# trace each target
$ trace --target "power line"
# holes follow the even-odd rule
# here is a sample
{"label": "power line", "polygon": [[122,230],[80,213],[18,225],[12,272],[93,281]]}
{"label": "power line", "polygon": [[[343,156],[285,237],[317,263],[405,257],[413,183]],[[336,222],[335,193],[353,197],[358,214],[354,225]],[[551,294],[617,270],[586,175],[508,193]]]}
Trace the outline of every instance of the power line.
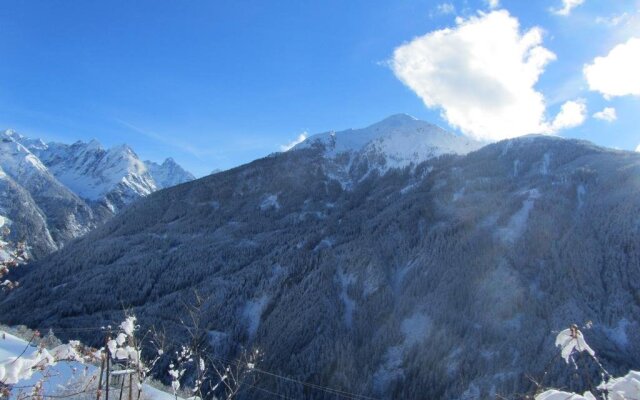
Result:
{"label": "power line", "polygon": [[[376,398],[350,392],[304,381],[259,368],[253,367],[252,371],[278,379],[298,384],[311,389],[317,390],[351,400],[379,400]],[[45,330],[73,332],[81,332],[86,331],[105,332],[110,333],[119,330],[119,328],[114,329],[109,327],[101,326],[99,327],[65,328],[60,328],[50,327],[31,330],[37,330],[41,332]],[[236,360],[230,360],[222,357],[211,355],[206,355],[207,358],[214,359],[227,364],[232,364],[238,366],[242,364]],[[281,394],[262,388],[245,383],[255,389],[269,393],[273,395],[282,396]],[[175,346],[176,342],[169,342]],[[286,396],[281,398],[287,398]]]}
{"label": "power line", "polygon": [[258,390],[258,391],[266,393],[283,399],[294,399],[284,395],[262,388],[248,383],[244,383],[250,388]]}
{"label": "power line", "polygon": [[[360,399],[365,400],[378,400],[376,398],[364,395],[353,393],[338,389],[302,381],[297,379],[275,373],[258,368],[253,368],[252,371],[287,381],[295,383],[314,389],[323,391],[327,393],[332,394],[346,398],[356,400]],[[241,365],[239,362],[216,356],[207,356],[227,364]]]}
{"label": "power line", "polygon": [[[350,392],[321,385],[303,381],[276,373],[258,368],[253,368],[252,370],[261,374],[294,383],[299,384],[312,389],[318,390],[352,400],[379,400],[376,398]],[[99,327],[67,328],[43,328],[47,329],[63,331],[91,331],[110,332],[118,329],[108,328],[104,326]],[[240,365],[240,363],[236,361],[217,356],[207,355],[210,358],[229,364]],[[177,343],[171,342],[172,346]]]}

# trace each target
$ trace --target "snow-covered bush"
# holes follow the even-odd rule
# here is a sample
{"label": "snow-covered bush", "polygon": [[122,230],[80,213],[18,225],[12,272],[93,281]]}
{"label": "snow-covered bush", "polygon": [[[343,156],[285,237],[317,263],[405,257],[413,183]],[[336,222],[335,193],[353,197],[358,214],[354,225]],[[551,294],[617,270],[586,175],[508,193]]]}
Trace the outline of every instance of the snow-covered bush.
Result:
{"label": "snow-covered bush", "polygon": [[212,399],[228,400],[235,399],[240,391],[253,383],[255,368],[263,356],[257,348],[250,351],[241,350],[238,356],[233,360],[217,357],[210,347],[209,331],[202,324],[203,315],[202,308],[207,300],[194,290],[192,303],[186,305],[185,313],[186,319],[180,319],[181,324],[190,340],[190,345],[182,345],[176,350],[169,368],[169,373],[175,397],[181,391],[191,399]]}
{"label": "snow-covered bush", "polygon": [[[148,385],[151,375],[169,376],[175,400],[183,398],[196,399],[233,399],[251,375],[260,356],[260,352],[243,353],[242,358],[234,361],[223,361],[208,357],[195,339],[190,345],[172,345],[179,350],[165,353],[166,339],[161,335],[149,331],[142,335],[137,335],[141,330],[134,316],[127,316],[117,328],[113,329],[109,326],[101,329],[106,337],[105,346],[99,349],[89,348],[74,340],[63,345],[51,332],[42,340],[38,331],[32,331],[23,326],[11,330],[29,341],[23,341],[9,333],[0,332],[0,340],[11,339],[12,349],[3,354],[13,354],[2,359],[4,346],[0,346],[0,398],[13,397],[19,399],[30,397],[38,399],[49,397],[61,397],[80,400],[109,398],[107,392],[112,391],[121,399],[144,400],[146,392],[152,391],[151,398],[158,400],[157,394],[162,393]],[[53,366],[66,361],[71,363],[69,369],[74,371],[60,384],[49,384],[49,379],[60,372]],[[81,374],[76,374],[77,363],[85,365]],[[147,357],[143,357],[143,346],[146,350]],[[161,369],[161,365],[168,365],[168,369]],[[164,358],[166,363],[158,362]],[[159,396],[166,398],[166,394]]]}
{"label": "snow-covered bush", "polygon": [[[69,361],[83,363],[89,359],[85,354],[86,349],[77,341],[73,341],[48,349],[41,345],[35,348],[31,346],[31,340],[21,353],[16,356],[11,356],[0,359],[0,397],[9,397],[13,387],[20,382],[30,379],[37,372],[41,372],[44,380],[46,376],[45,371],[60,362]],[[31,396],[40,397],[42,390],[42,385],[43,381],[39,380],[33,386]],[[4,332],[2,340],[7,340]]]}
{"label": "snow-covered bush", "polygon": [[640,372],[636,371],[631,371],[625,376],[616,378],[611,376],[600,363],[596,356],[595,352],[586,342],[582,333],[575,324],[569,328],[562,331],[557,335],[555,343],[560,349],[562,357],[567,364],[572,364],[574,369],[579,369],[573,357],[577,354],[584,352],[588,354],[598,367],[601,373],[602,381],[597,387],[593,387],[582,394],[551,389],[539,393],[535,396],[535,400],[636,400],[640,399]]}
{"label": "snow-covered bush", "polygon": [[593,357],[595,357],[595,352],[588,346],[582,333],[574,323],[571,327],[562,331],[557,335],[555,343],[556,347],[560,347],[562,358],[568,363],[573,360],[572,357],[575,353],[586,352]]}
{"label": "snow-covered bush", "polygon": [[[133,346],[119,346],[126,344],[121,342],[122,336],[113,341],[109,341],[106,348],[98,350],[87,347],[76,340],[71,340],[67,344],[63,344],[50,332],[45,339],[41,339],[39,331],[32,331],[19,327],[14,331],[22,337],[29,337],[28,341],[23,342],[18,338],[2,331],[2,340],[7,342],[8,350],[3,353],[11,355],[0,359],[0,397],[9,397],[15,387],[21,388],[18,398],[28,391],[30,397],[43,398],[43,386],[44,382],[59,373],[51,368],[62,362],[71,362],[75,371],[78,363],[87,365],[102,361],[104,366],[105,355],[110,354],[115,359],[122,356],[126,350],[127,365],[136,366],[135,372],[139,375],[145,374],[144,366],[139,359],[139,350],[135,346],[135,341],[129,341]],[[120,327],[125,332],[134,333],[132,325],[136,318],[127,318]],[[84,391],[93,391],[95,397],[96,391],[100,391],[101,384],[94,390],[87,384],[95,379],[95,374],[92,378],[88,378]],[[37,382],[31,384],[30,389],[19,384],[31,379],[38,372]],[[117,350],[112,353],[111,348]],[[81,394],[73,392],[77,395]]]}
{"label": "snow-covered bush", "polygon": [[176,395],[181,386],[181,381],[186,371],[187,364],[193,362],[192,350],[186,346],[182,346],[181,350],[176,352],[176,360],[169,365],[169,370],[168,372],[172,380],[171,385],[174,395]]}
{"label": "snow-covered bush", "polygon": [[123,322],[119,325],[119,329],[115,333],[115,338],[109,338],[106,345],[107,354],[111,357],[111,361],[122,368],[117,371],[113,371],[112,375],[120,375],[124,387],[124,382],[129,376],[129,390],[132,394],[134,385],[136,388],[136,398],[140,398],[142,391],[142,386],[148,377],[150,372],[161,355],[156,355],[153,359],[146,363],[142,359],[142,352],[141,345],[136,337],[136,332],[139,328],[136,324],[136,316],[127,316]]}
{"label": "snow-covered bush", "polygon": [[255,378],[254,374],[256,367],[262,356],[261,352],[257,349],[250,351],[243,351],[239,359],[231,362],[223,363],[221,368],[219,363],[213,362],[212,365],[218,379],[218,383],[211,389],[210,393],[215,394],[218,388],[222,388],[223,397],[220,399],[230,400],[234,399],[242,388],[247,384],[251,385],[251,380]]}

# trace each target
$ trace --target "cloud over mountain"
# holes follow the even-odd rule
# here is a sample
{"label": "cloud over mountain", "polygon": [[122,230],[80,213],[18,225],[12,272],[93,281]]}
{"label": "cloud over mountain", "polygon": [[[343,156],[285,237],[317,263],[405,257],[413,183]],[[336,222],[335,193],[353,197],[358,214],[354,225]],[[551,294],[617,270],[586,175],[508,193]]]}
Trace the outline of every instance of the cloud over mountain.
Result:
{"label": "cloud over mountain", "polygon": [[586,119],[587,113],[586,102],[582,99],[565,102],[561,107],[560,111],[554,119],[551,128],[553,132],[574,127],[581,125]]}
{"label": "cloud over mountain", "polygon": [[519,21],[504,9],[487,13],[483,13],[465,20],[460,18],[456,27],[433,31],[415,39],[395,49],[391,62],[391,66],[397,78],[417,94],[429,108],[441,108],[443,117],[452,126],[475,138],[485,140],[499,140],[534,133],[548,133],[578,125],[585,120],[586,107],[583,101],[569,101],[563,105],[559,114],[553,121],[547,121],[545,98],[534,86],[548,63],[557,57],[542,45],[543,31],[537,26],[521,33]]}

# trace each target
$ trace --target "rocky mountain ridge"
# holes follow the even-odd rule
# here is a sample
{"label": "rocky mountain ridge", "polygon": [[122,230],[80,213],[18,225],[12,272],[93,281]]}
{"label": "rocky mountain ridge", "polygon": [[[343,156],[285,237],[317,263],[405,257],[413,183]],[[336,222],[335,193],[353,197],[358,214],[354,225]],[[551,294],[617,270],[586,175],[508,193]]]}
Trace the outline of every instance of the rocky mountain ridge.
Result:
{"label": "rocky mountain ridge", "polygon": [[0,200],[0,212],[6,225],[11,225],[12,239],[17,240],[28,238],[34,255],[38,257],[58,249],[70,240],[86,233],[109,218],[132,202],[168,185],[182,183],[195,178],[171,160],[160,165],[141,161],[132,149],[124,145],[105,150],[96,140],[86,143],[79,141],[70,145],[58,143],[45,143],[41,140],[27,138],[11,130],[0,133],[0,182],[5,189]]}

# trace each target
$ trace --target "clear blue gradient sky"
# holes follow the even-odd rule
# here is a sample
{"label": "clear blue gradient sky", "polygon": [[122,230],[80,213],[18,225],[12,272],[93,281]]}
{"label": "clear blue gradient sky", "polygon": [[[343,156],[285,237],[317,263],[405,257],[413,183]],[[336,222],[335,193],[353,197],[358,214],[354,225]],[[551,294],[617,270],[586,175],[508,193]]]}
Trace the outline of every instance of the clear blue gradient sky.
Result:
{"label": "clear blue gradient sky", "polygon": [[[28,136],[63,142],[96,139],[108,146],[128,142],[143,158],[159,161],[170,156],[199,176],[238,165],[278,150],[304,132],[312,133],[365,126],[394,113],[404,112],[460,133],[460,128],[442,116],[442,106],[427,107],[414,88],[404,85],[390,65],[395,49],[419,37],[444,28],[456,29],[456,18],[481,18],[491,11],[488,1],[325,0],[321,1],[284,1],[121,0],[97,1],[33,0],[3,0],[0,6],[0,129],[12,128]],[[631,150],[640,145],[640,99],[635,93],[607,98],[600,92],[589,89],[582,67],[633,37],[640,37],[639,1],[585,1],[565,15],[557,15],[563,0],[520,1],[502,0],[493,10],[505,10],[518,21],[523,32],[537,25],[543,31],[542,46],[555,54],[557,60],[547,63],[534,88],[545,96],[547,119],[552,120],[564,102],[577,99],[587,106],[586,119],[576,127],[560,130],[558,135],[586,139],[601,145]],[[605,107],[615,108],[617,119],[611,123],[591,116]]]}

